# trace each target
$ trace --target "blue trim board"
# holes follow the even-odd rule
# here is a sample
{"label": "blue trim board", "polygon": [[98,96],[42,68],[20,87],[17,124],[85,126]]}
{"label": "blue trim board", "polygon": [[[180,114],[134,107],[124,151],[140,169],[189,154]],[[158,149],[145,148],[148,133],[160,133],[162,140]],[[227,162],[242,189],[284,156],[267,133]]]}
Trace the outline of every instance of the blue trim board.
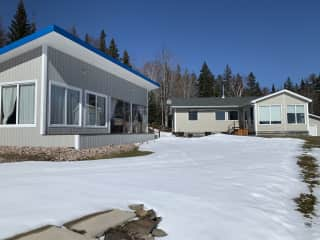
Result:
{"label": "blue trim board", "polygon": [[34,33],[14,42],[2,48],[0,48],[0,55],[4,54],[14,49],[22,46],[30,42],[48,34],[52,32],[56,32],[60,34],[66,38],[80,45],[85,48],[106,59],[114,63],[149,82],[150,83],[158,87],[160,87],[159,83],[149,78],[137,71],[131,68],[119,61],[113,58],[94,47],[80,39],[74,36],[68,32],[61,28],[55,25],[51,25]]}

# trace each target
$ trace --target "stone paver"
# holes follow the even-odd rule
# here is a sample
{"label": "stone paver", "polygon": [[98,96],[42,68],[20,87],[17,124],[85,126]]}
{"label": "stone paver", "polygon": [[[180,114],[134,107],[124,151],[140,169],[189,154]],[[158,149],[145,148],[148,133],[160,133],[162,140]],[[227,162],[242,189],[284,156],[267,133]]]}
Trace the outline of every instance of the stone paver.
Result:
{"label": "stone paver", "polygon": [[135,213],[134,212],[126,211],[116,209],[110,211],[94,215],[91,217],[85,218],[75,222],[66,224],[65,226],[70,229],[74,230],[74,231],[83,233],[88,237],[94,238],[95,237],[99,237],[103,235],[105,231],[111,228],[115,227],[124,223],[136,217]]}
{"label": "stone paver", "polygon": [[67,229],[54,226],[47,226],[49,227],[42,228],[38,230],[33,231],[29,233],[23,234],[23,235],[19,237],[12,238],[9,240],[93,240],[93,238],[89,238],[80,234],[79,234]]}

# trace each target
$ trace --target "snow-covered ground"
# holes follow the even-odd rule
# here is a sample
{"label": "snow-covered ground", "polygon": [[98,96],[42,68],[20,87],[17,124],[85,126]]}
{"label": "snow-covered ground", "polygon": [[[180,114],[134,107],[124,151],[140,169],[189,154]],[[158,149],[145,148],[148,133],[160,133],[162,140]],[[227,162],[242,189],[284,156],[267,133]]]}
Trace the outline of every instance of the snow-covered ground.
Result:
{"label": "snow-covered ground", "polygon": [[177,138],[168,136],[141,146],[145,150],[153,150],[154,154],[142,157],[79,162],[32,162],[0,164],[0,238],[2,238],[46,224],[60,224],[80,216],[109,208],[126,208],[129,203],[143,202],[148,207],[156,209],[163,220],[160,226],[170,234],[166,239],[181,240],[204,240],[221,239],[253,240],[262,239],[267,240],[316,239],[312,229],[304,226],[305,219],[293,209],[297,208],[292,199],[306,190],[306,186],[299,181],[299,171],[295,157],[300,154],[302,141],[291,139],[271,139],[217,135],[200,138]]}

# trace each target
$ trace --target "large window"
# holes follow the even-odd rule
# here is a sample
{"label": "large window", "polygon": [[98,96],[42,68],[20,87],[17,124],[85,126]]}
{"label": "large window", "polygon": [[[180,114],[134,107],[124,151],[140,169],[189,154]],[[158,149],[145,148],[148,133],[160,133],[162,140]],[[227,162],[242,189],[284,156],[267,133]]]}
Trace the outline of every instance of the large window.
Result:
{"label": "large window", "polygon": [[225,120],[225,111],[217,111],[215,112],[216,118],[216,120]]}
{"label": "large window", "polygon": [[287,108],[287,120],[289,124],[294,124],[298,123],[301,124],[305,124],[305,120],[304,105],[288,105]]}
{"label": "large window", "polygon": [[19,84],[4,86],[0,87],[1,88],[0,115],[0,124],[3,125],[31,124],[35,123],[35,83],[19,83]]}
{"label": "large window", "polygon": [[259,124],[281,124],[281,105],[268,105],[266,106],[259,106]]}
{"label": "large window", "polygon": [[94,93],[86,93],[86,125],[89,126],[98,127],[102,127],[106,126],[106,97],[104,96],[98,95]]}
{"label": "large window", "polygon": [[145,106],[133,104],[132,107],[132,129],[133,133],[145,133],[147,130],[147,110]]}
{"label": "large window", "polygon": [[67,125],[74,126],[80,126],[81,92],[79,89],[52,84],[51,83],[50,102],[50,125],[63,126]]}
{"label": "large window", "polygon": [[111,104],[111,133],[127,133],[131,132],[131,113],[130,104],[126,102],[113,98],[112,97]]}
{"label": "large window", "polygon": [[191,120],[198,120],[198,112],[196,111],[191,111],[189,112],[188,113],[188,119]]}

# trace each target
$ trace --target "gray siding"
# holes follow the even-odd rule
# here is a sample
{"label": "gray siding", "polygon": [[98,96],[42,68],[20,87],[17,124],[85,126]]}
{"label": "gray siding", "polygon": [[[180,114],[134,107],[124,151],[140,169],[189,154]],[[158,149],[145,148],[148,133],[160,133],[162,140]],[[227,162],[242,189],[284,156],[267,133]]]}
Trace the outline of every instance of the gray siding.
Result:
{"label": "gray siding", "polygon": [[[89,64],[83,61],[63,53],[53,48],[49,47],[48,52],[48,80],[66,84],[86,90],[95,92],[136,104],[147,106],[147,98],[148,94],[146,89],[140,87]],[[105,134],[109,131],[105,128],[88,128],[84,127],[80,128],[64,127],[50,127],[48,130],[48,134]],[[83,93],[82,105],[84,109],[85,106],[85,97]],[[47,118],[49,118],[49,114],[48,112]],[[83,118],[81,122],[85,122]]]}
{"label": "gray siding", "polygon": [[4,62],[0,63],[0,83],[15,82],[19,81],[32,80],[36,80],[36,97],[37,101],[36,106],[36,127],[31,127],[0,126],[0,145],[7,146],[61,146],[74,147],[74,136],[44,136],[40,135],[40,115],[41,93],[41,54],[42,52],[40,47]]}
{"label": "gray siding", "polygon": [[155,135],[151,134],[114,134],[110,135],[80,135],[79,138],[79,146],[82,150],[82,148],[87,148],[98,147],[108,145],[127,144],[136,143],[140,143],[148,141],[155,139]]}

